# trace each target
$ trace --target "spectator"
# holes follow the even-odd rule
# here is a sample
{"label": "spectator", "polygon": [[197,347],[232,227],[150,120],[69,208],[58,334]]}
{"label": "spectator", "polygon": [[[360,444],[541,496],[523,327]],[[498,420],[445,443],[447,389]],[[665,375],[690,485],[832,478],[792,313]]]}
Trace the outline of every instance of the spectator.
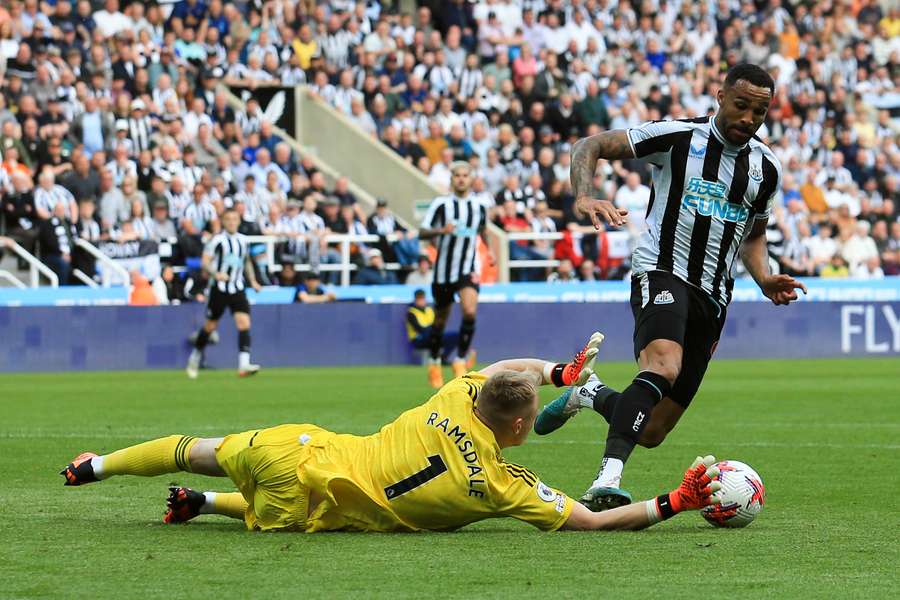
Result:
{"label": "spectator", "polygon": [[326,291],[322,286],[319,274],[315,271],[311,271],[307,275],[303,283],[297,287],[295,297],[295,302],[310,304],[327,303],[336,301],[337,297],[333,291]]}
{"label": "spectator", "polygon": [[65,205],[61,202],[53,205],[51,215],[40,223],[40,233],[41,259],[57,276],[61,285],[67,284],[71,274],[72,251],[77,233],[74,226],[68,217]]}
{"label": "spectator", "polygon": [[405,281],[405,285],[426,286],[431,285],[433,278],[433,273],[431,261],[427,255],[420,255],[418,258],[416,269],[410,272]]}
{"label": "spectator", "polygon": [[547,279],[548,283],[569,283],[578,281],[572,261],[568,259],[562,259],[555,272],[550,274]]}
{"label": "spectator", "polygon": [[355,283],[359,285],[379,285],[394,284],[398,283],[396,274],[391,271],[386,270],[381,251],[377,249],[370,249],[368,256],[368,265],[359,271],[358,271]]}

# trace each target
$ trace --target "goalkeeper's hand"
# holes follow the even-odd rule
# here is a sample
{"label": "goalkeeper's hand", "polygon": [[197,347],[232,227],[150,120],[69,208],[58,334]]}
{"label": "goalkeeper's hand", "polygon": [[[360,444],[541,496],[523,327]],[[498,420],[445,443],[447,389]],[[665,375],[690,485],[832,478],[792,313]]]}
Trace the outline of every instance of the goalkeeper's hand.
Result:
{"label": "goalkeeper's hand", "polygon": [[551,381],[558,387],[577,385],[583,385],[593,373],[593,364],[604,336],[601,332],[594,332],[585,346],[575,356],[570,363],[556,365],[551,371]]}
{"label": "goalkeeper's hand", "polygon": [[716,460],[711,454],[705,457],[697,457],[691,466],[685,473],[681,485],[675,490],[668,494],[672,509],[675,513],[687,510],[697,510],[711,504],[717,504],[721,499],[712,495],[721,488],[721,484],[714,480],[719,474],[719,469],[715,466]]}

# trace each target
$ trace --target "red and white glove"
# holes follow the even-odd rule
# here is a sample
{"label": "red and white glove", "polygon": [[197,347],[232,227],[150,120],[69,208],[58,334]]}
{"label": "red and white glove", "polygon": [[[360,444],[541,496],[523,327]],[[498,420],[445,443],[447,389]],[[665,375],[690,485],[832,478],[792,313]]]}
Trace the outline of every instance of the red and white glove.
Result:
{"label": "red and white glove", "polygon": [[698,510],[706,506],[719,503],[720,499],[712,495],[721,488],[721,484],[714,480],[719,474],[719,469],[715,466],[716,460],[713,456],[709,455],[705,457],[697,457],[691,466],[685,473],[681,485],[672,492],[659,496],[654,500],[649,501],[648,512],[652,522],[668,519],[678,513],[687,510]]}
{"label": "red and white glove", "polygon": [[583,385],[593,373],[592,367],[600,346],[605,336],[599,332],[594,332],[585,346],[575,356],[571,362],[565,364],[561,363],[549,366],[549,371],[546,375],[548,380],[558,387],[565,387],[575,385]]}

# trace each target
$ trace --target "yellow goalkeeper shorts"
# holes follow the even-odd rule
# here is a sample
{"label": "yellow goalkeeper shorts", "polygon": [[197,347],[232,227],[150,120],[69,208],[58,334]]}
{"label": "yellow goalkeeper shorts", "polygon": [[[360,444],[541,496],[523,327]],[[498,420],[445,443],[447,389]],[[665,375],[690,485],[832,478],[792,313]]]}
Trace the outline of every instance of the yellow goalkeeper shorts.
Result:
{"label": "yellow goalkeeper shorts", "polygon": [[316,426],[307,424],[288,424],[265,429],[253,430],[226,436],[216,450],[218,463],[238,488],[248,504],[244,519],[248,529],[267,531],[289,530],[302,531],[306,529],[309,491],[297,478],[297,469],[306,443],[318,434],[328,432]]}

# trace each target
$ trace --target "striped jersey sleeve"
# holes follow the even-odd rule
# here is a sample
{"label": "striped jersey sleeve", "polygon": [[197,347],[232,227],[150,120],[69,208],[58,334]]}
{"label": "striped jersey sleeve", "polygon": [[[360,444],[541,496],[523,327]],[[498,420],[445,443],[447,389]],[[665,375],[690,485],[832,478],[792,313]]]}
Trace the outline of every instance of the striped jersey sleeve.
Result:
{"label": "striped jersey sleeve", "polygon": [[651,121],[627,130],[627,136],[635,157],[653,164],[659,164],[663,158],[684,135],[692,130],[692,124],[682,121]]}
{"label": "striped jersey sleeve", "polygon": [[444,226],[445,217],[443,207],[446,201],[446,197],[437,197],[431,203],[422,221],[422,229],[432,229],[439,228]]}

